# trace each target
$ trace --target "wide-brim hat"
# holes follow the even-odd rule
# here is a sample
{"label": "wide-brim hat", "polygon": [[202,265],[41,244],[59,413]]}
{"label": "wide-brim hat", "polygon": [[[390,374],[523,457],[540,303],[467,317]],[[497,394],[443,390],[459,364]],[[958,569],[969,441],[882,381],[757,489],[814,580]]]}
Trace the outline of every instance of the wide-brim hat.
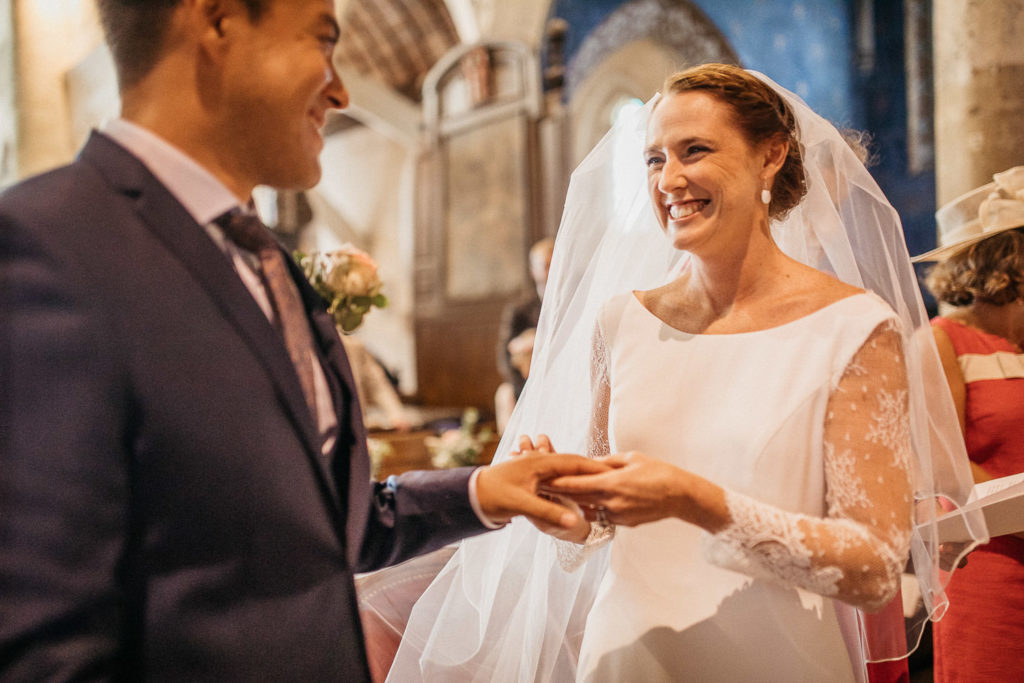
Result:
{"label": "wide-brim hat", "polygon": [[995,181],[960,196],[940,208],[936,213],[939,247],[910,259],[914,262],[931,261],[943,261],[963,249],[998,233],[1024,226],[1024,166],[1017,166],[992,176]]}

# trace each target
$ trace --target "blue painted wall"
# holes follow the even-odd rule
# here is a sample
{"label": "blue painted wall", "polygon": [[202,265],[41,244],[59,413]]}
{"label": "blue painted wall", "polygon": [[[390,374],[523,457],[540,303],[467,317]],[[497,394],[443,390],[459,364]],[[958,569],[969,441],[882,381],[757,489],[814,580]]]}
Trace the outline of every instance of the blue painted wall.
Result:
{"label": "blue painted wall", "polygon": [[852,53],[851,22],[847,0],[819,0],[803,2],[782,2],[766,0],[700,0],[696,2],[724,34],[738,54],[744,67],[761,71],[783,86],[798,94],[819,114],[844,125],[856,125],[857,113],[853,104],[850,59]]}
{"label": "blue painted wall", "polygon": [[[745,68],[759,70],[802,97],[812,108],[839,125],[864,130],[872,136],[876,162],[870,170],[902,217],[911,254],[922,252],[934,246],[934,173],[930,170],[913,176],[908,170],[903,31],[903,2],[873,0],[874,20],[871,30],[874,42],[874,59],[869,67],[858,67],[856,0],[692,0],[727,38]],[[549,13],[570,23],[565,47],[566,59],[570,62],[587,35],[626,0],[555,0]]]}
{"label": "blue painted wall", "polygon": [[932,169],[913,175],[909,170],[906,83],[904,64],[903,4],[877,0],[874,4],[875,20],[875,58],[873,68],[857,75],[854,92],[864,111],[864,122],[860,126],[874,136],[874,149],[879,161],[871,170],[877,181],[902,216],[910,254],[921,253],[935,247],[934,209],[936,199],[934,173]]}
{"label": "blue painted wall", "polygon": [[[743,66],[760,71],[801,96],[819,113],[845,125],[858,125],[852,94],[853,87],[850,60],[852,49],[849,0],[808,0],[804,2],[781,2],[777,0],[695,0],[694,2],[719,29],[739,56]],[[587,36],[619,6],[627,3],[623,0],[556,0],[549,14],[565,19],[570,25],[566,46],[566,60],[571,60]]]}

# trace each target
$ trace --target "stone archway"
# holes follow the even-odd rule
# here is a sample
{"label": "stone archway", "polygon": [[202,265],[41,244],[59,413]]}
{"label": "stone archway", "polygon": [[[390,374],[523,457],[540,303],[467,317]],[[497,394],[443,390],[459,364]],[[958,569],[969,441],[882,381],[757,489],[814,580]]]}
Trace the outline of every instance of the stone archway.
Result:
{"label": "stone archway", "polygon": [[664,79],[673,72],[691,65],[709,62],[739,63],[739,58],[722,33],[695,4],[687,0],[634,0],[621,6],[605,19],[584,41],[568,66],[566,77],[566,93],[573,123],[572,160],[574,166],[609,128],[611,112],[621,99],[634,97],[645,101],[660,88]]}

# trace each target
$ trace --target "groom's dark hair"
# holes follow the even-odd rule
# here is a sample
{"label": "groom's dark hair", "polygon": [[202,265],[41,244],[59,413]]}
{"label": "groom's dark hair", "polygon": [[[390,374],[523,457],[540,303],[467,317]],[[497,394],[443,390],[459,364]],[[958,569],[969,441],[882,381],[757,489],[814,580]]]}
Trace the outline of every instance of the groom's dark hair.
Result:
{"label": "groom's dark hair", "polygon": [[[106,41],[111,51],[116,68],[119,86],[122,91],[138,83],[156,64],[163,51],[169,17],[182,0],[97,0],[98,10]],[[258,20],[272,0],[235,0],[245,6],[252,21]]]}

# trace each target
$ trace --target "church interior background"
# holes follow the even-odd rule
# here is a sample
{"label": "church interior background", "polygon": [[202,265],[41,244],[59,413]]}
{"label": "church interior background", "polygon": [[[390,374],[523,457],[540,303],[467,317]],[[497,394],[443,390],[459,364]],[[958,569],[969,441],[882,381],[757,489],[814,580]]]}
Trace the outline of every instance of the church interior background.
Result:
{"label": "church interior background", "polygon": [[[404,399],[422,407],[476,407],[489,417],[499,379],[494,358],[501,307],[529,286],[526,252],[534,240],[555,234],[570,171],[622,110],[649,98],[672,71],[705,61],[727,61],[766,73],[837,124],[867,132],[873,140],[874,176],[902,216],[911,254],[934,245],[934,207],[988,180],[993,172],[1023,162],[1024,130],[1019,124],[1024,96],[1024,0],[515,0],[337,0],[342,35],[335,61],[353,100],[350,108],[328,120],[322,182],[305,194],[262,192],[258,199],[262,214],[288,244],[305,250],[326,249],[350,241],[378,260],[391,306],[371,314],[358,336],[395,376]],[[0,0],[0,186],[69,161],[93,125],[118,112],[116,85],[92,0]]]}

